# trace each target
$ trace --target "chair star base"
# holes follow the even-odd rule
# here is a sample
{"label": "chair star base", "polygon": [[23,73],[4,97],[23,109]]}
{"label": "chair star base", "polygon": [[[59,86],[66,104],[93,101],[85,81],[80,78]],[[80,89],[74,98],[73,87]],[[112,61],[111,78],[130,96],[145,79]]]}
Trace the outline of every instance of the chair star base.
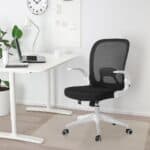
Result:
{"label": "chair star base", "polygon": [[69,134],[69,128],[72,128],[78,125],[85,124],[83,123],[95,122],[96,128],[97,137],[101,135],[101,121],[108,122],[108,123],[122,126],[129,130],[130,130],[128,124],[125,123],[115,119],[114,118],[104,114],[99,111],[99,107],[95,107],[95,113],[88,114],[84,115],[78,116],[76,121],[74,121],[66,125],[64,131],[67,130],[68,130],[67,134],[68,132]]}

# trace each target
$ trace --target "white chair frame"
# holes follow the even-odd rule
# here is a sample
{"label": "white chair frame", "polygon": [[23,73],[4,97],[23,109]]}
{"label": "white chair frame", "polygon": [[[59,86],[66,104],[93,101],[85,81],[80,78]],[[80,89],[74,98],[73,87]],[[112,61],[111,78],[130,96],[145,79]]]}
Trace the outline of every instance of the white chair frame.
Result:
{"label": "white chair frame", "polygon": [[[95,122],[96,128],[96,132],[97,134],[95,139],[96,141],[100,141],[101,139],[101,121],[107,122],[112,124],[114,125],[118,125],[122,126],[126,128],[126,133],[131,134],[132,134],[132,130],[130,128],[129,130],[129,125],[125,123],[115,119],[115,118],[108,116],[110,115],[105,115],[105,114],[100,112],[100,108],[98,103],[96,107],[95,105],[95,112],[93,113],[78,116],[76,121],[74,121],[66,125],[64,130],[63,133],[64,134],[65,134],[69,133],[69,129],[74,127],[78,125],[85,124],[83,123]],[[120,70],[117,70],[113,72],[116,74],[124,74],[125,76],[125,80],[124,78],[125,85],[124,89],[120,91],[116,91],[114,95],[114,98],[117,98],[121,96],[122,94],[123,93],[128,90],[128,89],[131,85],[131,83],[129,79],[129,75],[124,71]],[[88,75],[84,69],[80,68],[68,68],[68,70],[73,70],[80,71],[83,75],[85,80],[89,82]]]}

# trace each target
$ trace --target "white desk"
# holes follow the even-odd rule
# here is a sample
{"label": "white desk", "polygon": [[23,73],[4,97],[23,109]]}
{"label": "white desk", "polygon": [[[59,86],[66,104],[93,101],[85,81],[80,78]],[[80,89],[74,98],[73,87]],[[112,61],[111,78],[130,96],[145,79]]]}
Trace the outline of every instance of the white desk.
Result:
{"label": "white desk", "polygon": [[[29,67],[27,68],[4,68],[1,63],[0,68],[0,72],[6,72],[9,74],[10,90],[10,106],[11,124],[11,132],[0,132],[0,138],[10,139],[15,140],[30,142],[35,143],[42,143],[44,139],[36,137],[25,135],[19,134],[17,133],[16,122],[16,112],[15,93],[15,73],[37,73],[47,71],[51,70],[50,71],[50,100],[54,101],[52,102],[55,106],[55,92],[53,89],[53,88],[55,85],[55,83],[51,81],[53,81],[55,76],[54,73],[54,69],[58,66],[62,64],[71,60],[77,56],[70,54],[65,54],[60,56],[62,57],[54,57],[54,55],[46,53],[41,53],[38,55],[45,56],[46,58],[46,63],[38,64],[29,64]],[[30,107],[32,108],[27,108],[27,110],[38,111],[50,112],[54,113],[67,114],[71,114],[71,111],[64,110],[53,108],[51,108],[50,101],[48,100],[46,108],[38,108]]]}

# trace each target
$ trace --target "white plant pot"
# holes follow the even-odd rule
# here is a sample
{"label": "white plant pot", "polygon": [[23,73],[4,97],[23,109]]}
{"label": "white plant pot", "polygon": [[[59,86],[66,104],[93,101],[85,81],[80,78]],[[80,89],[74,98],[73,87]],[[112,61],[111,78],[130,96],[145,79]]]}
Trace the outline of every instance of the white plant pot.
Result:
{"label": "white plant pot", "polygon": [[0,91],[0,116],[4,116],[9,114],[10,110],[10,106],[9,95],[9,90],[4,90],[6,91]]}

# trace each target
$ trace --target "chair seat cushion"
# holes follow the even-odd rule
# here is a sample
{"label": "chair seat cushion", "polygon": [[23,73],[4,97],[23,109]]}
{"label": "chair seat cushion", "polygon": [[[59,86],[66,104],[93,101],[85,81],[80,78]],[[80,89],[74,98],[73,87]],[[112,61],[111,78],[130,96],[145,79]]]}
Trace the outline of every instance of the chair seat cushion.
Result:
{"label": "chair seat cushion", "polygon": [[84,101],[98,101],[108,98],[113,98],[114,96],[114,90],[109,88],[102,87],[98,87],[89,85],[87,86],[79,86],[69,87],[65,89],[65,95],[70,98],[79,100]]}

